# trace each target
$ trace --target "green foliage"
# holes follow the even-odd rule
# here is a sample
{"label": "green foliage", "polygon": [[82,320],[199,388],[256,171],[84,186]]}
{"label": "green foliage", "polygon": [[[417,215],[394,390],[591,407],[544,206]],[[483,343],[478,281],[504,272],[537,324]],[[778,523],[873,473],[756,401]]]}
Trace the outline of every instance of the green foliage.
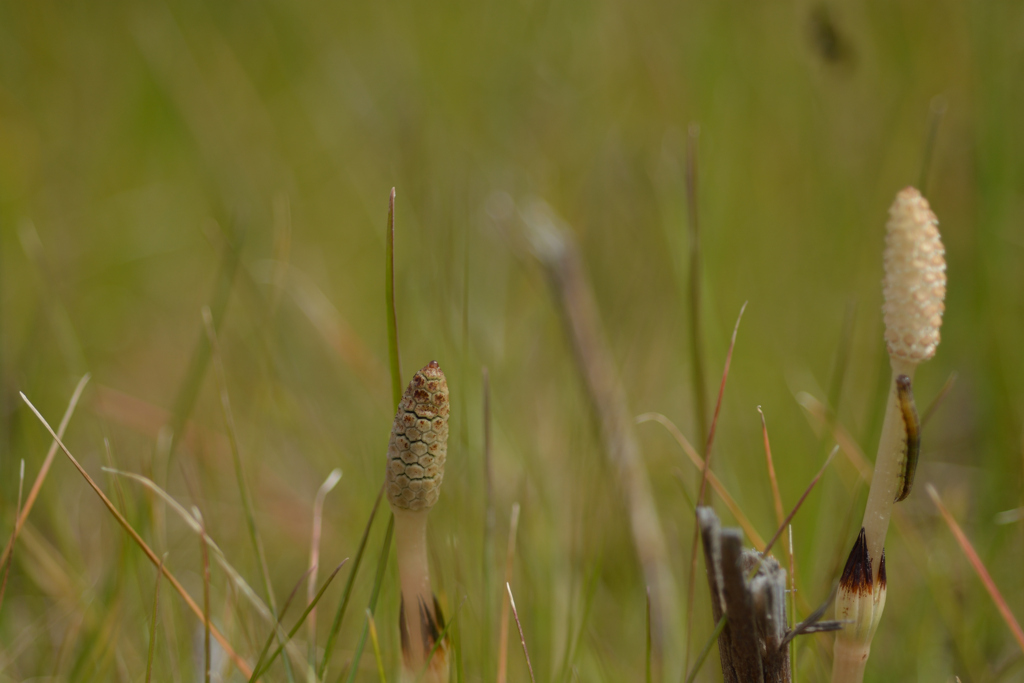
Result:
{"label": "green foliage", "polygon": [[[954,370],[959,378],[923,433],[918,480],[936,485],[1018,617],[1024,618],[1022,521],[1000,513],[1023,505],[1024,341],[1024,97],[1020,2],[779,3],[518,1],[500,3],[144,0],[55,3],[0,0],[0,541],[13,527],[22,457],[30,489],[50,439],[17,397],[22,390],[54,426],[82,374],[93,376],[64,441],[191,595],[202,599],[202,560],[195,532],[145,488],[127,484],[120,497],[100,474],[108,438],[117,469],[146,475],[187,508],[201,508],[207,532],[248,583],[281,599],[309,567],[313,496],[335,466],[346,474],[325,505],[320,566],[353,558],[315,611],[319,662],[330,637],[331,681],[348,668],[366,621],[351,616],[372,603],[387,677],[394,680],[400,654],[395,562],[360,573],[356,554],[382,545],[386,525],[365,525],[380,487],[394,407],[391,368],[398,358],[384,305],[388,192],[398,188],[393,300],[406,368],[436,360],[449,372],[453,425],[443,494],[430,519],[432,575],[446,614],[458,613],[459,669],[468,683],[495,678],[509,508],[523,506],[512,585],[537,680],[643,680],[647,665],[645,592],[615,471],[608,463],[558,312],[523,238],[517,207],[543,198],[575,232],[632,412],[663,412],[702,451],[695,396],[686,184],[687,125],[701,125],[698,173],[703,379],[715,391],[738,307],[749,299],[717,428],[712,468],[765,539],[776,527],[756,406],[767,414],[782,499],[791,508],[833,444],[793,397],[808,391],[872,458],[888,379],[881,334],[881,254],[886,210],[896,191],[925,175],[948,253],[949,289],[942,345],[914,379],[918,404],[926,407]],[[61,680],[142,680],[152,648],[153,680],[196,680],[203,626],[164,583],[154,623],[153,569],[94,493],[61,455],[19,537],[0,613],[0,683],[50,675]],[[1022,675],[1013,640],[929,501],[915,488],[887,542],[888,599],[866,680],[1011,680]],[[866,488],[841,453],[793,521],[798,603],[815,606],[827,597],[856,532]],[[665,429],[636,428],[680,586],[686,586],[693,519],[679,479],[694,500],[701,476]],[[209,608],[215,625],[252,665],[272,626],[213,562]],[[490,372],[494,529],[486,533],[481,366]],[[813,634],[795,644],[799,680],[820,680],[828,669],[831,637]],[[228,431],[200,312],[211,307],[235,429]],[[706,587],[698,575],[693,655],[713,633]],[[651,677],[679,681],[685,672],[662,666],[666,644],[653,633]],[[508,681],[529,675],[512,624]],[[213,644],[214,674],[243,681]],[[354,680],[379,680],[373,658],[365,656]],[[714,654],[694,680],[717,680]],[[946,105],[937,129],[930,114],[936,94]],[[287,680],[280,661],[261,680]],[[331,631],[341,604],[354,610]],[[266,549],[266,582],[255,547]]]}

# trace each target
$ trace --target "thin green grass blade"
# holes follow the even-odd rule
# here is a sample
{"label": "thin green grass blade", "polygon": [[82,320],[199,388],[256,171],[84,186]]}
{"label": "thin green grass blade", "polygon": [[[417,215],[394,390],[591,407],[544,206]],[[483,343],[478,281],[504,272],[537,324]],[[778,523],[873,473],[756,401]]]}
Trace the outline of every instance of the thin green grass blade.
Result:
{"label": "thin green grass blade", "polygon": [[332,654],[333,648],[346,610],[349,603],[354,583],[359,571],[371,528],[379,507],[383,493],[383,485],[378,494],[365,527],[353,562],[353,566],[345,586],[344,592],[326,641],[324,657],[317,672],[319,678],[324,679]]}
{"label": "thin green grass blade", "polygon": [[263,665],[263,661],[270,646],[273,642],[276,633],[281,626],[281,621],[302,584],[306,581],[314,569],[311,566],[303,575],[295,585],[282,607],[281,615],[276,621],[271,632],[268,636],[257,660],[253,668],[252,673],[249,679],[250,683],[258,678],[258,676],[265,672],[269,665]]}
{"label": "thin green grass blade", "polygon": [[[393,514],[390,518],[378,563],[377,571],[369,603],[369,612],[374,614],[381,587],[389,553],[394,529],[394,517]],[[368,634],[368,626],[365,625],[356,648],[349,671],[348,683],[354,682],[358,667]]]}
{"label": "thin green grass blade", "polygon": [[685,683],[693,683],[709,654],[712,648],[722,633],[727,622],[727,616],[723,615],[719,620],[711,636],[702,649],[697,658],[693,669],[685,680]]}
{"label": "thin green grass blade", "polygon": [[690,270],[689,297],[693,384],[692,384],[697,423],[702,444],[707,442],[708,428],[707,395],[705,383],[705,365],[703,347],[703,336],[701,322],[701,253],[697,185],[697,149],[700,127],[695,123],[690,123],[686,153],[686,190],[688,211]]}
{"label": "thin green grass blade", "polygon": [[401,373],[394,286],[394,222],[395,188],[392,188],[389,200],[388,222],[386,238],[386,294],[387,316],[387,331],[392,390],[395,407],[400,402],[402,395]]}
{"label": "thin green grass blade", "polygon": [[[255,681],[259,676],[266,672],[283,650],[284,646],[291,640],[301,627],[337,574],[347,561],[347,557],[335,569],[323,584],[313,600],[309,603],[304,611],[274,652],[267,660],[260,670],[254,669],[254,674],[251,681]],[[312,567],[303,577],[302,582],[306,579],[313,570]],[[265,645],[264,652],[267,650]],[[295,592],[293,589],[293,596]]]}
{"label": "thin green grass blade", "polygon": [[[246,520],[247,529],[259,566],[268,605],[271,611],[272,620],[277,621],[277,606],[263,544],[256,526],[251,492],[248,486],[240,453],[238,435],[228,392],[226,373],[212,314],[209,308],[204,306],[202,310],[202,316],[212,359],[215,379],[220,401],[240,495]],[[285,657],[284,661],[288,682],[295,683],[294,673],[289,660]]]}

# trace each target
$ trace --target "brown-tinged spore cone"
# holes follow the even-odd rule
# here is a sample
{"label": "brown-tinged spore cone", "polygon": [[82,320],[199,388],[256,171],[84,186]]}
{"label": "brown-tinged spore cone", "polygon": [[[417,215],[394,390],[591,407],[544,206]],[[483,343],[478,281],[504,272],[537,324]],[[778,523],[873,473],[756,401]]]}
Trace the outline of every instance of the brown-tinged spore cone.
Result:
{"label": "brown-tinged spore cone", "polygon": [[432,361],[416,373],[406,389],[398,407],[390,437],[387,456],[386,487],[389,502],[394,508],[412,511],[425,511],[430,509],[438,499],[443,478],[447,449],[449,406],[449,394],[446,379],[436,361]]}
{"label": "brown-tinged spore cone", "polygon": [[946,266],[943,246],[938,228],[938,221],[925,198],[914,187],[908,187],[899,192],[889,211],[884,258],[885,277],[883,281],[885,336],[889,355],[916,363],[932,358],[939,342],[946,289]]}

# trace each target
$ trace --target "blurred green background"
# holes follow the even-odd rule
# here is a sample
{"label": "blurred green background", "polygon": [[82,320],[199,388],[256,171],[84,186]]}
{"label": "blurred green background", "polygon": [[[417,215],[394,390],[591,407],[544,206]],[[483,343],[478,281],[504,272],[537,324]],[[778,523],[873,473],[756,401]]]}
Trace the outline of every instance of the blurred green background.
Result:
{"label": "blurred green background", "polygon": [[[736,313],[746,301],[714,446],[714,469],[766,539],[776,526],[756,407],[766,413],[784,505],[793,506],[832,445],[795,399],[803,391],[830,405],[865,453],[874,456],[888,378],[881,331],[881,253],[887,208],[899,188],[920,182],[931,116],[938,125],[926,187],[947,247],[949,290],[942,345],[917,374],[915,392],[923,410],[954,371],[958,380],[925,432],[918,487],[888,539],[888,603],[867,671],[868,681],[1024,681],[1022,654],[922,488],[932,481],[977,547],[1015,615],[1024,616],[1024,524],[1019,513],[1024,463],[1024,5],[1015,1],[787,2],[317,2],[313,0],[0,2],[0,538],[13,527],[22,458],[29,487],[50,441],[17,394],[22,390],[55,426],[82,374],[93,376],[68,432],[68,445],[190,591],[202,596],[200,547],[194,534],[139,484],[105,475],[105,438],[117,467],[151,476],[184,505],[201,508],[211,535],[253,587],[262,586],[245,523],[212,370],[204,364],[202,305],[217,316],[229,392],[279,603],[308,566],[314,495],[333,467],[345,474],[325,503],[321,576],[356,549],[380,483],[391,418],[384,296],[387,193],[397,187],[396,293],[404,382],[433,358],[448,374],[453,409],[447,480],[430,524],[435,586],[455,623],[461,680],[493,681],[509,509],[523,506],[512,584],[537,680],[636,681],[645,674],[644,588],[615,471],[609,464],[544,273],[515,231],[492,216],[496,193],[520,203],[542,199],[571,227],[582,253],[631,412],[663,412],[702,450],[694,403],[684,166],[688,126],[698,123],[706,398],[713,403]],[[144,680],[155,571],[61,455],[18,542],[0,619],[0,680]],[[798,592],[809,606],[826,599],[853,539],[867,489],[841,455],[793,521]],[[666,429],[646,423],[636,427],[680,590],[685,597],[698,474]],[[163,591],[154,680],[193,680],[202,661],[199,623],[168,589]],[[251,664],[267,631],[214,566],[211,614]],[[363,625],[386,515],[379,515],[338,641],[329,681],[350,661]],[[495,531],[486,545],[481,370],[491,376]],[[398,667],[397,579],[391,562],[377,611],[388,680]],[[832,638],[824,633],[797,641],[797,679],[827,681]],[[713,630],[701,560],[691,647],[698,649]],[[347,573],[344,569],[317,611],[321,649]],[[684,643],[667,643],[659,676],[678,681]],[[528,680],[518,635],[509,638],[509,681]],[[168,454],[175,415],[185,415],[189,434]],[[369,645],[358,680],[378,680]],[[715,653],[697,680],[721,680]],[[268,677],[288,679],[279,661]]]}

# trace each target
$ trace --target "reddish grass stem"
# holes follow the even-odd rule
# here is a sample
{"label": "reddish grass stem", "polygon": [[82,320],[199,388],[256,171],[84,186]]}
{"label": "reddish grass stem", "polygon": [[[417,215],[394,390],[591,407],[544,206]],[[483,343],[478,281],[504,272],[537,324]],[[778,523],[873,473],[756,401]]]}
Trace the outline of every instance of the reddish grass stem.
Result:
{"label": "reddish grass stem", "polygon": [[926,484],[926,490],[943,517],[957,541],[997,608],[1021,649],[1024,653],[1024,631],[1012,613],[981,559],[964,533],[949,511],[942,502],[936,490],[931,484]]}

